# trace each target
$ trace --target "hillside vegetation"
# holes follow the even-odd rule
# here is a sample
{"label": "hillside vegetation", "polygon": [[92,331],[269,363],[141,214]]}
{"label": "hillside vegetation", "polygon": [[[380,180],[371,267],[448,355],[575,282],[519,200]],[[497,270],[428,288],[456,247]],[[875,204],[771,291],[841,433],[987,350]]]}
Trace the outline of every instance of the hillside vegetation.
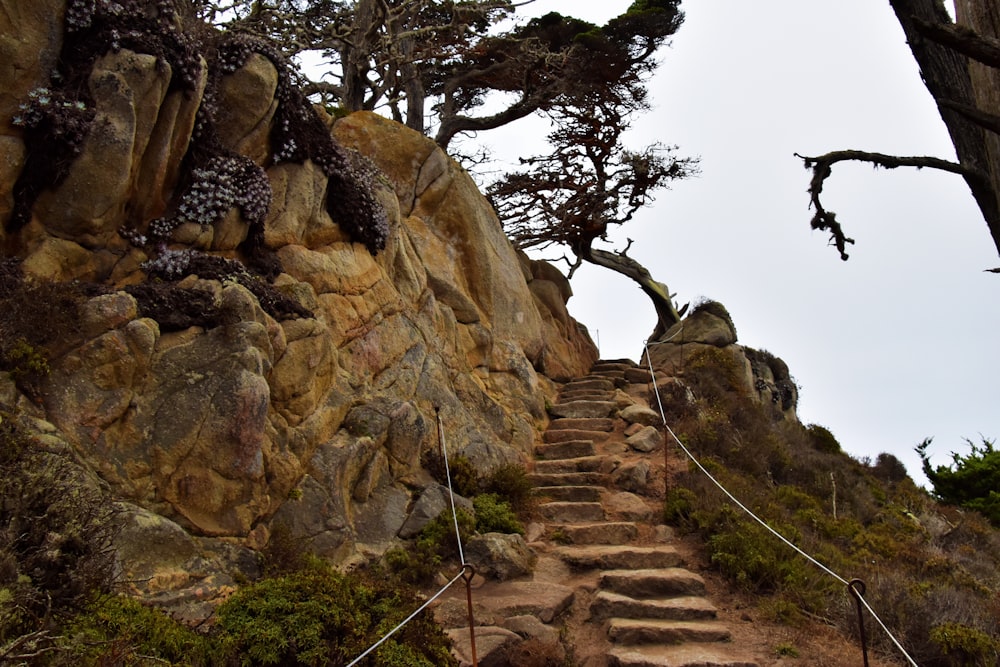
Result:
{"label": "hillside vegetation", "polygon": [[[835,437],[825,427],[772,420],[769,410],[742,393],[730,359],[707,349],[691,360],[682,376],[696,398],[693,403],[679,395],[664,397],[666,413],[677,436],[724,487],[773,528],[846,580],[859,579],[866,585],[865,599],[917,663],[926,667],[953,665],[996,665],[998,660],[1000,605],[996,592],[1000,586],[1000,536],[980,513],[942,505],[914,483],[899,460],[888,452],[858,461],[844,453]],[[664,518],[681,530],[701,536],[710,565],[741,591],[753,595],[766,619],[792,625],[821,621],[856,639],[859,633],[855,603],[842,583],[802,557],[737,508],[693,463],[685,469],[686,456],[675,446],[667,458],[679,462],[669,483]],[[904,660],[885,634],[866,618],[870,646],[881,652]]]}

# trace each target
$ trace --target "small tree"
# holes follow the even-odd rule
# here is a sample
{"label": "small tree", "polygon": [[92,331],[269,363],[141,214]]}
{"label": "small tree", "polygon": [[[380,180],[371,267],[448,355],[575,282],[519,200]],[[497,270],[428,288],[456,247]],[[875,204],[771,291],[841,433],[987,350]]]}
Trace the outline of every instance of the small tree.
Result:
{"label": "small tree", "polygon": [[928,438],[915,448],[922,461],[922,469],[934,488],[934,494],[942,501],[980,512],[995,526],[1000,526],[1000,451],[995,448],[994,441],[983,438],[982,445],[977,445],[970,440],[966,439],[971,451],[965,456],[952,452],[953,465],[932,467],[926,452],[933,439]]}
{"label": "small tree", "polygon": [[563,246],[572,253],[570,275],[585,261],[613,270],[635,281],[651,300],[658,317],[655,338],[681,319],[666,285],[655,280],[644,266],[626,254],[632,242],[620,251],[609,251],[595,247],[595,242],[607,240],[609,226],[627,223],[638,210],[651,202],[655,191],[667,187],[672,180],[685,177],[695,172],[695,159],[673,157],[674,148],[655,144],[638,151],[626,150],[620,142],[634,110],[621,102],[621,98],[597,100],[587,97],[581,106],[565,105],[552,114],[556,128],[548,137],[553,150],[546,155],[520,159],[526,170],[507,174],[488,190],[508,235],[516,246],[523,249]]}

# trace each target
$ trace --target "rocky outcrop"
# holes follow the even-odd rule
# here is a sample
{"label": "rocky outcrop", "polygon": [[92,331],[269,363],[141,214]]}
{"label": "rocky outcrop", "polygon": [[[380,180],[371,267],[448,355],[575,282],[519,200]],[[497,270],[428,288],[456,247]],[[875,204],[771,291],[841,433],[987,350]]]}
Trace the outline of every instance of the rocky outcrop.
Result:
{"label": "rocky outcrop", "polygon": [[[544,407],[552,380],[583,374],[598,355],[586,331],[566,313],[569,285],[554,267],[519,256],[507,241],[492,209],[467,173],[427,138],[369,112],[326,123],[340,144],[370,158],[382,173],[375,192],[387,214],[390,232],[385,249],[374,256],[327,213],[327,175],[313,163],[272,165],[268,134],[275,114],[277,73],[269,59],[256,55],[219,83],[220,140],[265,169],[273,196],[262,236],[265,248],[281,262],[274,288],[313,316],[278,317],[242,283],[190,274],[175,285],[222,313],[217,324],[176,328],[145,314],[124,287],[146,281],[147,250],[133,245],[119,231],[128,226],[140,231],[175,204],[185,155],[208,79],[204,66],[191,90],[172,87],[170,67],[155,57],[122,49],[97,59],[88,81],[97,114],[79,155],[60,184],[37,197],[24,227],[7,229],[3,243],[23,259],[22,270],[35,280],[92,282],[105,288],[82,305],[80,333],[55,353],[36,397],[29,399],[4,379],[3,408],[50,421],[75,452],[131,509],[130,544],[168,533],[175,548],[161,567],[140,549],[123,550],[124,574],[163,584],[185,555],[221,539],[229,551],[263,547],[277,524],[323,556],[341,559],[383,550],[396,539],[424,489],[435,483],[420,464],[422,455],[438,449],[441,432],[451,453],[463,453],[481,469],[526,458],[547,418]],[[24,137],[9,121],[29,91],[45,84],[59,48],[63,2],[0,4],[0,52],[8,64],[0,82],[0,222],[10,220],[14,182],[24,163]],[[228,258],[239,257],[250,226],[235,206],[217,225],[182,224],[173,231],[172,249],[194,248]]]}
{"label": "rocky outcrop", "polygon": [[709,363],[722,365],[732,370],[736,385],[748,396],[771,408],[776,418],[797,421],[798,388],[785,362],[764,350],[757,350],[737,344],[737,334],[729,313],[721,303],[709,301],[694,309],[692,313],[665,333],[659,340],[651,343],[648,349],[652,365],[670,376],[707,354],[712,358]]}

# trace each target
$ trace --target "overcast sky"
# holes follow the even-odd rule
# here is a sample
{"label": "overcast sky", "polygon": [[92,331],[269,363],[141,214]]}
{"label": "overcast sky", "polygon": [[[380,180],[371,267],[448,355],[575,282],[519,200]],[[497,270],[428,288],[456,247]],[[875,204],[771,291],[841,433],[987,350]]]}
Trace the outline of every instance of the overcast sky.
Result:
{"label": "overcast sky", "polygon": [[[679,145],[681,154],[701,157],[701,176],[674,185],[616,235],[636,240],[630,253],[676,293],[680,304],[706,296],[723,302],[732,314],[741,344],[766,349],[785,360],[801,388],[800,420],[825,425],[857,458],[892,451],[919,483],[926,483],[912,447],[933,436],[933,463],[949,464],[951,451],[967,452],[963,438],[1000,437],[997,330],[1000,275],[983,272],[1000,264],[988,231],[965,183],[958,176],[926,170],[875,171],[868,165],[840,163],[827,183],[823,200],[857,242],[847,263],[827,243],[827,234],[809,230],[808,173],[793,153],[817,155],[831,150],[855,149],[956,159],[946,133],[887,0],[688,0],[682,3],[686,18],[650,84],[654,110],[637,121],[630,142],[635,148],[655,141]],[[584,267],[574,278],[570,312],[590,329],[605,358],[638,358],[656,320],[649,302],[633,283],[604,269]],[[628,8],[629,0],[535,0],[531,13],[555,11],[600,23]]]}

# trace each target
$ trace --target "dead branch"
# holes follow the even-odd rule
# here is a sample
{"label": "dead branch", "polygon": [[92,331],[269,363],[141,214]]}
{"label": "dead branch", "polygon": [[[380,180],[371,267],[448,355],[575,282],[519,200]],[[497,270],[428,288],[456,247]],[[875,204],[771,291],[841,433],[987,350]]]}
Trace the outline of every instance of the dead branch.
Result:
{"label": "dead branch", "polygon": [[968,27],[951,23],[931,22],[914,17],[913,22],[916,29],[920,34],[935,42],[958,52],[990,67],[1000,68],[1000,40],[982,36]]}
{"label": "dead branch", "polygon": [[983,128],[998,134],[1000,134],[1000,116],[991,114],[973,106],[942,99],[937,101],[939,106],[947,108],[957,112],[967,119]]}
{"label": "dead branch", "polygon": [[842,150],[828,153],[814,157],[805,156],[795,153],[796,157],[803,160],[805,167],[814,171],[808,190],[811,198],[811,206],[815,212],[811,222],[812,229],[828,231],[831,236],[831,244],[837,248],[842,260],[847,260],[846,245],[854,243],[854,239],[846,236],[834,212],[825,209],[820,198],[826,179],[832,174],[832,165],[844,161],[858,161],[871,163],[875,166],[890,169],[901,167],[930,168],[957,174],[970,179],[986,178],[983,174],[973,171],[959,164],[938,158],[924,156],[908,157],[854,150]]}

